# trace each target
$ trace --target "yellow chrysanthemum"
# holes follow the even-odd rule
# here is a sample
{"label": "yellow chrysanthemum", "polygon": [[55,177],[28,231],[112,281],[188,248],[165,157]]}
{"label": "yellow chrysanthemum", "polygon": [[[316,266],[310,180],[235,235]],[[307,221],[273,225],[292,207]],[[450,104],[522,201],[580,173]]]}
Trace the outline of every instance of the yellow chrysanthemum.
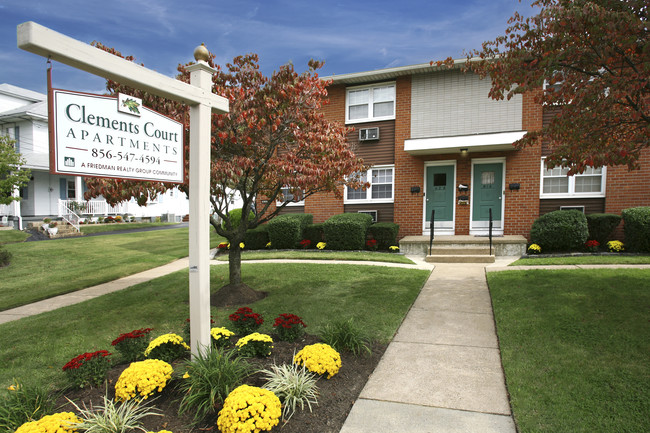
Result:
{"label": "yellow chrysanthemum", "polygon": [[281,414],[281,403],[277,396],[271,391],[260,388],[247,385],[242,385],[231,392],[225,400],[217,421],[217,426],[222,433],[257,433],[263,431],[270,431],[274,426],[278,425]]}
{"label": "yellow chrysanthemum", "polygon": [[173,374],[173,369],[171,365],[163,361],[155,359],[150,359],[144,361],[131,363],[129,367],[122,372],[115,386],[115,395],[117,400],[126,401],[132,398],[137,398],[146,399],[155,392],[161,392],[165,387]]}
{"label": "yellow chrysanthemum", "polygon": [[78,431],[75,426],[82,421],[72,412],[63,412],[45,416],[40,419],[41,420],[28,422],[21,425],[14,433],[70,433]]}
{"label": "yellow chrysanthemum", "polygon": [[312,372],[321,375],[327,373],[327,380],[337,374],[342,364],[340,354],[330,346],[326,344],[319,343],[306,346],[294,356],[294,364],[302,365]]}

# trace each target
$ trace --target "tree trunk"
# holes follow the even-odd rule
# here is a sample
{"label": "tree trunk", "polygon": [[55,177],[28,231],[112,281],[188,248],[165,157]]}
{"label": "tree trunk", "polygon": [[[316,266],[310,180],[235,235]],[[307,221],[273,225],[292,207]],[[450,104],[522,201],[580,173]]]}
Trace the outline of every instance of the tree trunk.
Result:
{"label": "tree trunk", "polygon": [[229,284],[222,287],[215,293],[211,294],[211,305],[215,307],[222,307],[241,306],[253,303],[265,297],[267,293],[255,291],[241,281],[241,249],[239,245],[240,240],[235,241],[231,239],[229,253]]}
{"label": "tree trunk", "polygon": [[229,280],[231,285],[238,285],[242,283],[241,276],[241,249],[238,242],[231,242],[229,252]]}

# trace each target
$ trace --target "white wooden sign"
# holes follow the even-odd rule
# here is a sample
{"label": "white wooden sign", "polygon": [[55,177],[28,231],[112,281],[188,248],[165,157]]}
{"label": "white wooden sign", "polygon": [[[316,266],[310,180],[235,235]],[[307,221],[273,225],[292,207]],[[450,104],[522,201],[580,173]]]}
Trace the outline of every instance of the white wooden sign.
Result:
{"label": "white wooden sign", "polygon": [[51,173],[179,183],[183,183],[184,177],[183,124],[143,106],[141,99],[121,94],[117,97],[90,94],[57,89],[53,89],[54,113],[51,123],[52,134],[50,167]]}

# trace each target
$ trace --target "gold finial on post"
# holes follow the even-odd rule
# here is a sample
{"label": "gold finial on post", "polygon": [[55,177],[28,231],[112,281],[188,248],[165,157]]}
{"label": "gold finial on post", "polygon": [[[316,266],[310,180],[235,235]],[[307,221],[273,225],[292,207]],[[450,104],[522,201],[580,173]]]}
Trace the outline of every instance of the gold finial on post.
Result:
{"label": "gold finial on post", "polygon": [[210,54],[208,50],[205,46],[203,42],[200,46],[196,47],[193,54],[196,61],[203,61],[207,62],[210,58]]}

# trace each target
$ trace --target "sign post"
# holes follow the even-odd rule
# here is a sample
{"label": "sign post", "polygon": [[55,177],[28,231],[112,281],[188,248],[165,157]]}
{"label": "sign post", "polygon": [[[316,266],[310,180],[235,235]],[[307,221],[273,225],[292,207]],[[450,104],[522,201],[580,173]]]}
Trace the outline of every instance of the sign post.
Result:
{"label": "sign post", "polygon": [[[200,104],[190,107],[190,171],[189,184],[190,204],[189,239],[190,321],[191,349],[193,354],[210,347],[210,275],[209,250],[210,175],[211,111],[209,107]],[[216,71],[207,64],[210,52],[202,45],[195,50],[194,55],[197,63],[187,68],[190,73],[190,84],[210,93],[212,84],[212,76]],[[200,334],[200,339],[193,338]]]}
{"label": "sign post", "polygon": [[155,95],[184,103],[190,106],[190,244],[190,298],[191,348],[193,356],[197,355],[202,347],[210,347],[209,320],[210,277],[209,254],[209,171],[211,136],[211,113],[228,113],[228,100],[211,92],[211,76],[214,71],[206,64],[204,54],[195,52],[197,63],[192,69],[191,85],[163,75],[61,34],[33,22],[27,22],[17,26],[17,39],[19,48],[117,82],[140,89]]}

